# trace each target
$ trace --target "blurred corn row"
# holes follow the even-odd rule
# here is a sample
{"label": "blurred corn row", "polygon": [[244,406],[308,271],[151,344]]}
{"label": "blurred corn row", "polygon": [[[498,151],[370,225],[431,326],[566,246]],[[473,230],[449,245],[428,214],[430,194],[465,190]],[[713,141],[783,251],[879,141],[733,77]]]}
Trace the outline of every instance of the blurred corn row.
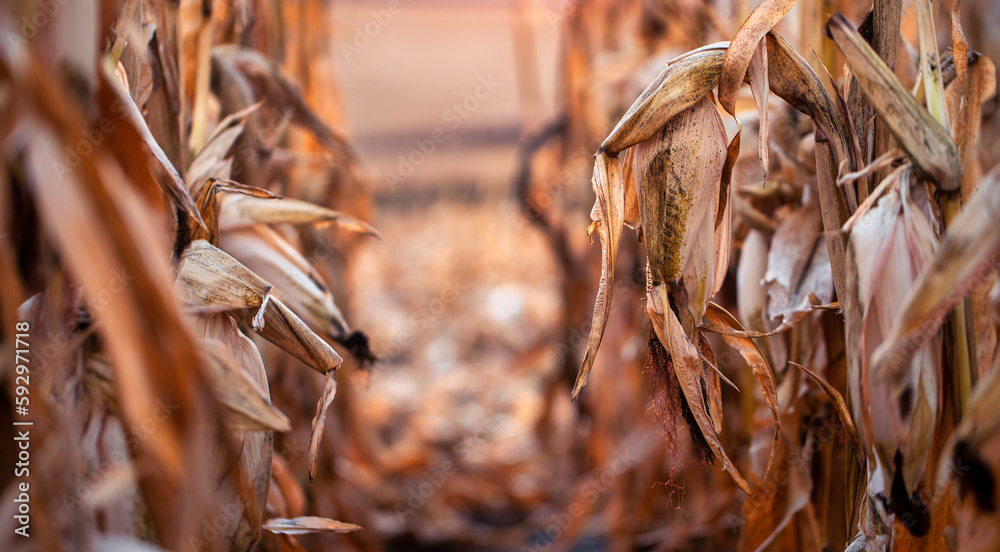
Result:
{"label": "blurred corn row", "polygon": [[[595,152],[590,238],[601,243],[599,290],[578,373],[552,382],[580,400],[583,419],[632,415],[626,397],[645,402],[663,430],[668,458],[649,453],[633,475],[686,488],[680,503],[686,514],[636,508],[630,527],[668,526],[639,540],[658,543],[657,549],[834,550],[991,550],[997,548],[995,436],[998,302],[996,210],[1000,203],[996,77],[996,7],[987,2],[802,2],[765,0],[759,3],[583,2],[565,20],[563,116],[527,140],[518,190],[527,215],[548,237],[565,270],[567,328],[581,327],[576,277],[587,272],[587,254],[574,246],[579,197],[551,205],[538,200],[550,175],[580,168],[576,149]],[[630,335],[649,335],[648,389],[636,389],[622,374],[639,369]],[[587,445],[590,466],[624,441],[595,420]],[[619,500],[634,504],[657,491],[634,490]],[[719,472],[690,465],[694,459]]]}
{"label": "blurred corn row", "polygon": [[[13,329],[19,320],[31,324],[32,539],[15,536],[10,501],[4,500],[3,550],[113,549],[250,550],[263,541],[267,549],[302,550],[298,534],[354,531],[361,527],[320,516],[304,499],[303,486],[318,476],[327,409],[334,399],[342,352],[363,363],[374,359],[364,334],[351,328],[328,282],[344,288],[338,273],[355,242],[378,232],[357,218],[324,206],[336,204],[365,217],[368,207],[356,156],[341,130],[332,72],[323,54],[327,2],[173,2],[130,0],[118,2],[13,2],[0,7],[4,39],[0,49],[0,227],[0,271],[4,350],[13,353]],[[4,399],[13,404],[13,366],[3,364]],[[284,413],[272,400],[272,391],[296,393]],[[306,469],[293,473],[289,461]]]}

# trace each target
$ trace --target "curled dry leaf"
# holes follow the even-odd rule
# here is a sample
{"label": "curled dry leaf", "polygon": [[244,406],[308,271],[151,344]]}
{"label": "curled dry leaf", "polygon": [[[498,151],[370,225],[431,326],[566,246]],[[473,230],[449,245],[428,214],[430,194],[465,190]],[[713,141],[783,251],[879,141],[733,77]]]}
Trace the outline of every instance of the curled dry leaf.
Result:
{"label": "curled dry leaf", "polygon": [[[340,355],[318,336],[300,319],[279,300],[272,297],[263,307],[263,324],[254,327],[255,332],[319,372],[324,374],[337,368],[342,362]],[[259,315],[258,309],[243,309],[232,312],[235,316],[248,326],[252,326]]]}
{"label": "curled dry leaf", "polygon": [[614,156],[627,148],[651,138],[660,131],[663,125],[674,116],[696,104],[718,84],[719,74],[727,45],[714,46],[695,52],[669,64],[657,78],[632,105],[602,144],[599,151]]}
{"label": "curled dry leaf", "polygon": [[370,225],[352,216],[305,201],[283,197],[278,200],[243,195],[228,197],[221,202],[220,224],[223,231],[240,228],[256,224],[334,224],[339,228],[364,235],[379,237],[378,231]]}
{"label": "curled dry leaf", "polygon": [[229,179],[231,170],[232,161],[229,157],[230,150],[244,131],[246,119],[260,108],[260,102],[230,114],[220,121],[202,148],[198,151],[186,172],[186,186],[195,194],[199,186],[209,178]]}
{"label": "curled dry leaf", "polygon": [[[762,39],[784,16],[796,4],[798,0],[764,0],[751,12],[734,37],[724,59],[719,80],[719,103],[730,113],[734,113],[736,96],[754,56],[758,55],[758,48],[765,47]],[[764,60],[766,64],[766,49]]]}
{"label": "curled dry leaf", "polygon": [[196,240],[183,252],[174,287],[181,301],[199,313],[225,312],[240,309],[258,309],[258,313],[254,315],[254,326],[259,327],[263,322],[263,308],[269,300],[272,287],[253,272],[227,253],[203,240]]}
{"label": "curled dry leaf", "polygon": [[275,287],[273,293],[312,327],[334,339],[345,341],[352,332],[336,304],[329,288],[318,273],[301,254],[279,233],[265,225],[256,225],[240,229],[222,232],[221,247]]}
{"label": "curled dry leaf", "polygon": [[914,163],[944,191],[955,191],[960,187],[962,170],[957,149],[944,127],[929,113],[919,105],[913,97],[843,15],[839,13],[832,16],[825,28],[826,32],[838,46],[857,81],[868,98],[872,106]]}
{"label": "curled dry leaf", "polygon": [[841,393],[828,382],[824,379],[814,372],[795,362],[789,362],[790,365],[794,366],[808,375],[820,386],[833,402],[835,410],[843,426],[854,451],[855,455],[860,464],[864,459],[864,449],[862,445],[850,411],[846,402]]}
{"label": "curled dry leaf", "polygon": [[325,518],[309,516],[303,516],[290,519],[274,518],[267,520],[263,525],[263,529],[278,534],[296,535],[330,531],[342,533],[361,530],[361,526]]}
{"label": "curled dry leaf", "polygon": [[[161,147],[150,131],[144,118],[123,84],[104,66],[99,72],[101,86],[99,90],[102,99],[108,106],[109,111],[106,116],[113,116],[126,122],[118,132],[106,133],[109,141],[119,141],[124,144],[140,145],[148,158],[150,168],[164,192],[172,201],[190,217],[204,226],[201,216],[180,174]],[[126,158],[127,168],[135,160]]]}
{"label": "curled dry leaf", "polygon": [[[320,142],[339,158],[349,161],[355,160],[356,155],[344,136],[324,123],[305,102],[298,87],[284,72],[279,66],[258,52],[229,45],[215,46],[211,52],[213,68],[219,75],[220,81],[226,80],[230,86],[240,89],[243,96],[242,101],[248,105],[253,101],[262,101],[272,109],[287,110],[292,122],[305,128],[312,132]],[[217,91],[224,83],[212,83]],[[241,109],[247,105],[238,106],[233,105]],[[233,78],[240,82],[232,83]]]}
{"label": "curled dry leaf", "polygon": [[690,429],[701,434],[721,468],[729,474],[740,489],[749,494],[750,490],[748,484],[725,453],[709,413],[704,394],[704,386],[702,362],[695,346],[686,335],[675,313],[670,307],[666,284],[653,285],[647,292],[647,311],[658,339],[664,346],[669,355],[684,398],[698,427]]}
{"label": "curled dry leaf", "polygon": [[325,384],[323,392],[317,404],[317,409],[315,417],[313,418],[308,455],[308,475],[311,484],[315,479],[318,461],[319,449],[319,445],[324,431],[327,412],[335,397],[337,386],[335,375],[336,375],[336,369],[327,371]]}
{"label": "curled dry leaf", "polygon": [[591,214],[593,221],[590,231],[598,233],[602,248],[602,273],[594,309],[594,314],[586,353],[572,390],[572,397],[576,399],[588,378],[608,320],[614,286],[614,266],[623,228],[625,213],[625,188],[631,184],[624,181],[621,163],[617,159],[599,152],[596,157],[593,179],[593,187],[597,198]]}

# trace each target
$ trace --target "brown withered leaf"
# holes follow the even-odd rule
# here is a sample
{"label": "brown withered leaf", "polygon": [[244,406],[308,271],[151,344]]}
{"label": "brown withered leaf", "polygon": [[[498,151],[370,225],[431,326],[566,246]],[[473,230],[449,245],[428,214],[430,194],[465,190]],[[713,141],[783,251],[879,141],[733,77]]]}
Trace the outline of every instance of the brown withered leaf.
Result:
{"label": "brown withered leaf", "polygon": [[317,410],[312,422],[308,455],[308,476],[311,485],[314,482],[317,468],[319,451],[319,445],[324,431],[327,412],[335,397],[337,388],[336,377],[336,369],[327,371],[324,390],[317,404]]}
{"label": "brown withered leaf", "polygon": [[[733,38],[722,65],[719,81],[719,101],[723,108],[730,113],[734,113],[737,93],[744,80],[752,58],[758,54],[758,48],[764,47],[763,38],[784,16],[796,4],[798,0],[764,0],[749,15]],[[764,59],[766,65],[766,53]]]}
{"label": "brown withered leaf", "polygon": [[[103,104],[107,104],[106,117],[110,118],[113,114],[122,124],[115,132],[105,133],[109,142],[122,150],[127,150],[126,143],[133,147],[140,145],[148,160],[149,167],[163,191],[171,200],[191,218],[204,226],[204,222],[180,174],[149,130],[145,120],[124,86],[106,67],[98,71],[100,78],[99,92]],[[138,160],[124,155],[125,168],[133,167]],[[137,167],[129,172],[134,179],[142,173]]]}
{"label": "brown withered leaf", "polygon": [[658,339],[663,343],[668,353],[685,400],[698,427],[690,429],[700,433],[708,445],[715,459],[723,470],[729,474],[740,489],[749,494],[750,490],[748,484],[725,453],[708,412],[704,395],[701,362],[697,349],[687,336],[676,315],[670,307],[666,284],[655,285],[647,291],[647,311]]}
{"label": "brown withered leaf", "polygon": [[843,425],[856,457],[859,463],[863,463],[864,459],[864,449],[862,445],[850,411],[845,400],[840,392],[824,379],[814,372],[795,362],[789,362],[789,364],[804,372],[814,380],[832,400],[838,417]]}
{"label": "brown withered leaf", "polygon": [[593,186],[596,197],[596,201],[591,214],[592,219],[591,232],[596,231],[601,242],[602,252],[602,273],[594,308],[593,320],[588,340],[588,347],[571,394],[575,401],[588,378],[601,342],[610,311],[614,285],[614,267],[623,228],[625,213],[625,188],[632,184],[624,181],[621,163],[617,159],[599,152],[596,157],[593,178]]}
{"label": "brown withered leaf", "polygon": [[982,180],[982,171],[978,157],[980,131],[982,124],[983,105],[989,100],[996,97],[996,68],[991,59],[979,54],[975,60],[968,65],[969,75],[968,97],[961,111],[956,131],[963,168],[962,191],[961,195],[963,204],[967,202]]}
{"label": "brown withered leaf", "polygon": [[851,214],[851,198],[847,195],[851,188],[836,186],[837,172],[841,166],[846,166],[847,171],[853,170],[857,165],[846,117],[832,100],[818,76],[803,58],[797,53],[778,35],[773,31],[767,34],[768,66],[768,82],[771,92],[784,100],[797,110],[811,117],[816,128],[815,152],[817,175],[817,188],[827,246],[829,250],[837,296],[846,303],[847,276],[844,269],[846,261],[846,238],[839,232]]}
{"label": "brown withered leaf", "polygon": [[210,178],[225,180],[230,178],[232,161],[229,157],[230,150],[244,131],[246,119],[260,108],[261,101],[248,107],[228,115],[220,121],[204,145],[197,153],[186,170],[186,184],[191,192],[196,194],[200,185]]}
{"label": "brown withered leaf", "polygon": [[820,241],[822,228],[821,217],[816,207],[807,205],[792,212],[781,221],[772,239],[767,261],[768,265],[763,281],[768,295],[766,314],[772,320],[780,320],[783,324],[792,323],[811,310],[811,305],[828,303],[832,299],[833,289],[829,259],[825,242]]}
{"label": "brown withered leaf", "polygon": [[[721,334],[724,341],[731,347],[737,350],[751,368],[755,379],[758,383],[766,403],[771,412],[774,424],[775,433],[766,473],[769,472],[774,459],[780,434],[780,423],[776,385],[773,373],[767,360],[752,339],[745,337]],[[717,304],[710,302],[705,312],[705,318],[711,322],[739,331],[744,331],[742,325],[727,311]]]}
{"label": "brown withered leaf", "polygon": [[336,521],[331,519],[309,516],[303,516],[290,519],[274,518],[267,520],[263,525],[263,529],[278,534],[299,535],[320,532],[335,532],[342,533],[361,530],[362,526]]}
{"label": "brown withered leaf", "polygon": [[342,362],[341,356],[316,334],[277,298],[273,297],[263,306],[263,325],[256,326],[254,321],[259,318],[259,309],[244,309],[233,311],[233,315],[248,326],[253,327],[255,332],[309,366],[323,374],[336,369]]}
{"label": "brown withered leaf", "polygon": [[[73,280],[94,300],[108,291],[109,282],[118,282],[120,291],[94,313],[111,361],[122,420],[132,427],[157,416],[157,399],[168,397],[187,415],[169,416],[133,452],[135,461],[147,467],[138,477],[138,485],[146,499],[153,525],[167,547],[180,547],[180,540],[210,511],[212,500],[206,491],[211,487],[206,469],[188,469],[184,466],[209,466],[209,442],[203,424],[213,422],[213,403],[201,381],[197,349],[181,320],[180,310],[172,293],[170,270],[166,260],[169,245],[161,241],[163,220],[143,200],[110,155],[101,148],[82,159],[78,168],[60,176],[53,160],[62,159],[64,148],[74,148],[80,138],[75,129],[85,128],[82,119],[71,109],[75,102],[50,81],[36,74],[17,82],[26,87],[14,94],[37,102],[39,118],[24,128],[32,131],[26,165],[32,194],[41,214],[48,222],[48,236]],[[40,122],[41,117],[56,121],[52,127]]]}
{"label": "brown withered leaf", "polygon": [[762,184],[767,180],[769,165],[768,143],[769,135],[769,125],[768,108],[769,94],[766,40],[760,39],[753,55],[747,73],[751,91],[758,108],[758,156],[760,161],[763,178]]}
{"label": "brown withered leaf", "polygon": [[334,224],[339,228],[367,236],[380,237],[378,231],[370,225],[352,216],[305,201],[288,198],[269,199],[244,195],[227,197],[222,201],[220,215],[220,225],[222,230],[235,229],[255,224]]}
{"label": "brown withered leaf", "polygon": [[261,308],[269,300],[271,285],[266,282],[227,253],[203,240],[196,240],[183,252],[174,287],[179,298],[196,312],[202,313],[223,312],[245,308],[260,310],[255,317],[257,327],[263,322],[263,312]]}
{"label": "brown withered leaf", "polygon": [[717,85],[720,71],[726,50],[724,45],[697,51],[669,64],[657,78],[639,97],[628,110],[602,144],[599,151],[614,156],[627,148],[651,138],[660,131],[663,125],[676,115],[696,104]]}
{"label": "brown withered leaf", "polygon": [[[212,48],[213,69],[224,79],[242,79],[238,86],[253,101],[262,101],[272,109],[281,110],[289,110],[292,122],[309,130],[332,153],[344,160],[351,161],[356,160],[356,154],[343,134],[324,123],[306,103],[298,87],[280,67],[259,52],[230,45],[223,45]],[[212,83],[217,88],[224,83]],[[243,100],[248,105],[252,102]]]}
{"label": "brown withered leaf", "polygon": [[886,123],[893,135],[915,164],[945,191],[955,191],[960,187],[962,170],[957,149],[944,127],[933,116],[920,106],[909,92],[905,89],[892,72],[864,40],[842,14],[838,13],[831,17],[825,28],[825,33],[837,44],[854,76],[882,121]]}
{"label": "brown withered leaf", "polygon": [[334,339],[345,341],[352,332],[335,301],[328,285],[297,249],[273,229],[265,225],[258,224],[240,229],[223,232],[221,240],[222,248],[262,278],[275,286],[272,293],[312,327]]}
{"label": "brown withered leaf", "polygon": [[196,201],[205,223],[205,229],[193,221],[189,221],[189,233],[192,240],[205,240],[215,246],[219,246],[222,229],[220,219],[221,211],[220,201],[217,196],[221,192],[230,192],[257,198],[273,199],[280,197],[264,189],[214,177],[209,177],[198,189]]}

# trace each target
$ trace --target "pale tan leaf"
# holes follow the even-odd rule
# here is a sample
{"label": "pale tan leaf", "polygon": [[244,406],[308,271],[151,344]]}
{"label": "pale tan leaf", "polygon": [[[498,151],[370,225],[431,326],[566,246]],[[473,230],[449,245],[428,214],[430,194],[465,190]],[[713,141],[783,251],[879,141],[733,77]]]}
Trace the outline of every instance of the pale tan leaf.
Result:
{"label": "pale tan leaf", "polygon": [[313,418],[308,455],[308,474],[310,485],[315,479],[319,453],[319,445],[324,431],[327,412],[335,397],[337,386],[335,375],[337,370],[333,369],[326,372],[326,379],[323,393],[317,404],[316,416]]}
{"label": "pale tan leaf", "polygon": [[[764,37],[784,16],[796,4],[798,0],[763,0],[750,14],[733,38],[724,60],[719,79],[719,100],[722,107],[731,114],[735,112],[736,95],[743,82],[752,58],[756,55]],[[766,65],[766,54],[764,60]]]}
{"label": "pale tan leaf", "polygon": [[334,532],[343,533],[361,530],[362,527],[354,524],[346,523],[330,519],[310,516],[305,516],[289,519],[273,518],[266,521],[263,525],[263,529],[278,534],[299,535],[320,532]]}
{"label": "pale tan leaf", "polygon": [[714,47],[687,56],[669,65],[632,105],[602,144],[599,151],[614,156],[627,148],[651,138],[659,132],[664,124],[676,115],[696,104],[717,85],[723,58],[726,51],[725,47]]}
{"label": "pale tan leaf", "polygon": [[625,188],[632,184],[624,181],[621,163],[615,158],[599,153],[596,157],[593,178],[593,187],[597,198],[591,216],[594,221],[591,226],[591,232],[596,230],[600,239],[602,248],[602,274],[594,309],[593,320],[588,341],[588,348],[574,384],[571,395],[575,400],[586,383],[603,336],[609,315],[614,286],[614,267],[623,228],[625,212]]}
{"label": "pale tan leaf", "polygon": [[324,374],[337,368],[342,362],[341,356],[316,334],[277,298],[272,297],[264,306],[263,325],[254,326],[254,320],[258,318],[258,309],[245,309],[233,311],[233,315],[242,320],[245,325],[252,326],[258,334],[319,372]]}
{"label": "pale tan leaf", "polygon": [[335,302],[329,288],[322,278],[303,256],[283,237],[270,227],[263,225],[255,225],[237,230],[231,230],[222,234],[221,247],[259,276],[274,286],[272,293],[312,327],[333,339],[344,340],[352,331]]}
{"label": "pale tan leaf", "polygon": [[[758,383],[765,401],[771,412],[775,429],[774,438],[766,472],[770,471],[780,434],[780,420],[778,410],[777,390],[773,373],[766,359],[751,338],[732,335],[721,334],[725,342],[739,352],[752,370],[755,379]],[[745,331],[741,324],[726,310],[714,303],[710,302],[704,316],[712,323],[727,327],[739,331]]]}
{"label": "pale tan leaf", "polygon": [[227,253],[203,240],[196,240],[183,252],[174,287],[180,299],[197,312],[222,312],[245,308],[260,309],[268,299],[271,289],[270,285]]}
{"label": "pale tan leaf", "polygon": [[957,149],[944,127],[919,105],[845,17],[839,13],[832,16],[825,28],[826,33],[833,39],[844,56],[854,76],[881,120],[885,122],[903,149],[907,151],[912,161],[944,191],[955,191],[960,187],[962,170]]}
{"label": "pale tan leaf", "polygon": [[259,223],[268,224],[334,224],[339,228],[364,235],[380,237],[378,231],[368,224],[352,216],[308,202],[289,198],[267,199],[244,195],[228,197],[221,201],[220,226],[223,232]]}

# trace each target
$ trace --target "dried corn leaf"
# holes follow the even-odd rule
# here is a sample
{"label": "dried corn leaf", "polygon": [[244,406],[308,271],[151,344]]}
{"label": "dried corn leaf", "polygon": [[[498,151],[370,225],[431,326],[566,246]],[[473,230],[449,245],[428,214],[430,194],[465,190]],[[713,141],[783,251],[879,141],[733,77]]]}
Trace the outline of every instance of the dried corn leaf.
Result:
{"label": "dried corn leaf", "polygon": [[[269,60],[259,52],[229,45],[223,45],[212,48],[213,72],[218,72],[222,79],[243,79],[238,85],[241,90],[248,92],[255,101],[261,101],[272,108],[279,110],[290,110],[291,122],[303,126],[313,133],[320,142],[341,159],[351,161],[355,159],[356,155],[344,136],[324,123],[305,102],[298,87],[281,69],[277,64]],[[212,83],[217,88],[224,85],[220,83]]]}
{"label": "dried corn leaf", "polygon": [[[730,113],[734,113],[737,93],[744,80],[752,60],[765,45],[763,38],[784,16],[796,4],[798,0],[764,0],[749,15],[733,38],[722,65],[719,81],[719,101],[723,108]],[[764,51],[763,63],[766,68],[766,49]]]}
{"label": "dried corn leaf", "polygon": [[[253,328],[258,334],[320,373],[326,373],[335,369],[341,364],[342,359],[337,352],[311,330],[277,298],[272,297],[264,306],[263,326]],[[241,309],[232,313],[244,323],[252,327],[259,313],[257,309]]]}
{"label": "dried corn leaf", "polygon": [[817,188],[827,246],[829,250],[837,296],[846,302],[846,286],[847,276],[844,271],[846,254],[846,240],[839,231],[851,215],[851,199],[846,192],[851,187],[843,188],[835,185],[838,168],[846,164],[847,170],[852,170],[857,164],[845,116],[834,103],[816,73],[781,37],[772,31],[767,36],[768,66],[768,82],[771,92],[784,100],[797,110],[811,117],[817,129],[815,147],[817,174]]}
{"label": "dried corn leaf", "polygon": [[[181,323],[180,312],[170,291],[171,284],[164,246],[153,227],[157,217],[142,201],[110,157],[100,150],[84,158],[77,170],[59,176],[52,160],[61,158],[65,147],[72,147],[80,139],[67,129],[85,128],[71,111],[72,102],[47,80],[45,86],[18,93],[47,107],[43,114],[55,120],[68,134],[61,138],[36,120],[27,157],[27,171],[33,184],[31,191],[41,214],[48,222],[49,237],[70,273],[92,299],[108,291],[107,285],[123,274],[128,284],[95,314],[109,354],[123,420],[132,427],[157,416],[157,400],[168,396],[186,415],[169,417],[139,443],[134,460],[145,467],[137,479],[147,503],[155,529],[168,547],[178,547],[184,535],[190,534],[211,508],[209,474],[204,470],[191,470],[184,467],[210,465],[206,435],[200,428],[211,419],[211,399],[199,382],[197,349]],[[84,234],[91,239],[78,240]]]}
{"label": "dried corn leaf", "polygon": [[317,409],[315,417],[313,418],[308,455],[308,476],[311,485],[314,482],[318,463],[319,449],[319,445],[324,431],[327,412],[335,397],[337,387],[336,376],[336,369],[326,371],[326,378],[324,390],[317,404]]}
{"label": "dried corn leaf", "polygon": [[840,421],[843,425],[856,457],[859,463],[863,463],[864,459],[864,449],[862,445],[850,411],[846,402],[841,393],[828,382],[824,379],[814,372],[795,362],[789,362],[790,365],[794,366],[808,375],[820,386],[833,402],[834,408]]}
{"label": "dried corn leaf", "polygon": [[621,163],[616,159],[599,152],[596,157],[593,178],[593,188],[597,198],[591,214],[593,221],[589,232],[597,231],[602,247],[602,273],[594,309],[593,320],[588,340],[588,348],[572,390],[572,396],[575,400],[586,383],[603,336],[610,310],[614,286],[614,267],[623,228],[625,213],[625,189],[631,184],[624,181]]}
{"label": "dried corn leaf", "polygon": [[797,321],[805,314],[811,312],[813,305],[824,304],[832,301],[833,291],[832,274],[826,244],[820,240],[822,227],[819,210],[809,205],[793,212],[783,219],[772,239],[767,261],[768,267],[763,281],[768,293],[767,316],[772,320],[780,320],[783,326]]}
{"label": "dried corn leaf", "polygon": [[229,197],[222,201],[220,216],[220,225],[223,231],[240,228],[255,224],[334,224],[339,228],[364,235],[379,237],[378,231],[368,224],[352,216],[305,201],[287,198],[279,198],[275,200],[243,195]]}
{"label": "dried corn leaf", "polygon": [[345,341],[352,332],[335,302],[329,288],[318,273],[292,245],[273,229],[263,224],[222,233],[221,247],[258,275],[275,286],[273,293],[312,327],[334,339]]}
{"label": "dried corn leaf", "polygon": [[[774,459],[780,434],[780,424],[777,393],[775,381],[770,365],[753,340],[748,337],[744,337],[722,334],[723,340],[731,347],[737,350],[751,368],[755,379],[758,383],[765,401],[772,415],[775,433],[767,468],[764,474],[769,473]],[[739,331],[744,331],[742,325],[725,309],[710,301],[704,317],[713,323]]]}
{"label": "dried corn leaf", "polygon": [[632,105],[601,145],[600,151],[612,156],[657,134],[668,120],[702,100],[718,83],[719,73],[726,50],[726,46],[717,46],[693,53],[669,65]]}
{"label": "dried corn leaf", "polygon": [[259,309],[254,318],[254,326],[259,327],[263,322],[263,307],[269,300],[271,289],[270,285],[227,253],[203,240],[196,240],[183,252],[174,287],[181,301],[200,313],[224,312],[242,308]]}
{"label": "dried corn leaf", "polygon": [[[234,359],[222,344],[214,340],[204,341],[201,345],[213,390],[226,410],[226,426],[232,430],[268,430],[287,432],[292,428],[287,417],[271,403],[269,398],[262,393],[261,381],[251,381],[249,373],[239,367],[248,365],[247,360]],[[248,350],[252,347],[257,356],[256,362],[260,364],[259,373],[265,376],[262,362],[252,342],[240,334],[240,341],[247,340],[240,346]],[[267,389],[265,378],[263,389]]]}
{"label": "dried corn leaf", "polygon": [[[140,111],[121,82],[105,68],[99,71],[101,99],[108,105],[107,117],[114,113],[126,123],[115,132],[107,133],[108,141],[118,145],[119,151],[127,150],[126,144],[140,145],[148,158],[153,173],[166,195],[191,218],[204,226],[204,222],[181,176],[150,131]],[[125,156],[125,163],[135,162],[130,156]]]}
{"label": "dried corn leaf", "polygon": [[960,187],[962,170],[957,149],[944,127],[922,108],[898,80],[892,72],[864,40],[842,14],[833,15],[824,30],[834,41],[844,56],[855,78],[868,98],[872,106],[916,165],[945,191],[955,191]]}
{"label": "dried corn leaf", "polygon": [[246,119],[258,110],[261,104],[259,102],[246,108],[226,116],[217,126],[202,148],[198,151],[186,172],[186,184],[191,193],[197,193],[199,186],[210,178],[225,180],[230,178],[232,160],[228,158],[230,150],[244,131]]}
{"label": "dried corn leaf", "polygon": [[749,486],[725,453],[708,412],[704,391],[701,362],[697,349],[687,336],[676,315],[670,307],[667,286],[660,283],[647,291],[647,311],[658,339],[663,343],[668,353],[685,400],[698,426],[690,429],[700,433],[708,445],[717,463],[729,474],[740,489],[750,494]]}
{"label": "dried corn leaf", "polygon": [[324,518],[308,516],[289,519],[273,518],[266,521],[263,525],[263,529],[279,534],[297,535],[321,532],[335,532],[342,533],[361,530],[360,526]]}

